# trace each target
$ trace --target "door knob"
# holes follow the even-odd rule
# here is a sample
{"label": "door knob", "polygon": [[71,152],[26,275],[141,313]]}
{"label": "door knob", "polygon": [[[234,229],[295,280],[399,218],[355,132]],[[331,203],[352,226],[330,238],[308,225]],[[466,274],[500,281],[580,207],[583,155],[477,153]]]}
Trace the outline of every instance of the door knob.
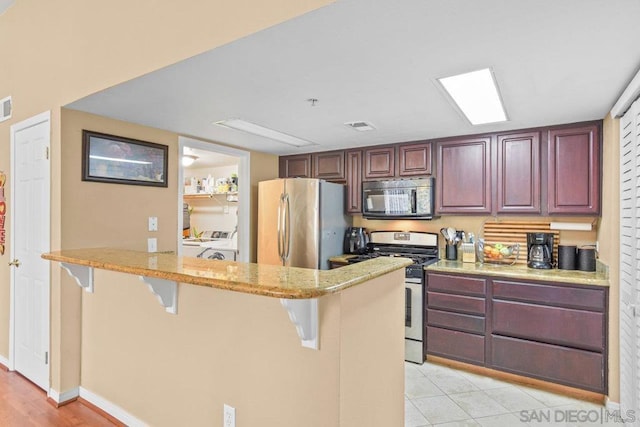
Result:
{"label": "door knob", "polygon": [[20,266],[20,261],[17,259],[15,259],[8,263],[9,266],[13,266],[18,267]]}

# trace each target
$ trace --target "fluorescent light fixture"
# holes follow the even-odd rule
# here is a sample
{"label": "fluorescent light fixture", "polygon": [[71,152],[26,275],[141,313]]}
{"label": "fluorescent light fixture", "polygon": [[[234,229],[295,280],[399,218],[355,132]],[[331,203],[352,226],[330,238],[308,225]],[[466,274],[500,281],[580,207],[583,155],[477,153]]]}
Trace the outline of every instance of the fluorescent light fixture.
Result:
{"label": "fluorescent light fixture", "polygon": [[192,165],[198,158],[197,156],[193,155],[188,155],[186,154],[182,156],[181,162],[183,167],[187,167]]}
{"label": "fluorescent light fixture", "polygon": [[506,121],[507,119],[503,104],[491,69],[488,68],[480,70],[444,78],[437,79],[450,96],[461,111],[472,124],[476,125]]}
{"label": "fluorescent light fixture", "polygon": [[271,129],[249,122],[239,119],[228,119],[215,122],[216,125],[228,128],[243,131],[255,135],[260,136],[292,146],[299,147],[313,145],[315,143],[305,140]]}
{"label": "fluorescent light fixture", "polygon": [[147,165],[152,164],[152,162],[146,161],[140,161],[127,159],[117,158],[108,157],[95,155],[88,156],[92,159],[111,161],[116,162],[127,163],[138,164],[142,164]]}
{"label": "fluorescent light fixture", "polygon": [[592,223],[583,223],[561,222],[550,222],[550,229],[555,230],[564,230],[587,231],[592,231]]}

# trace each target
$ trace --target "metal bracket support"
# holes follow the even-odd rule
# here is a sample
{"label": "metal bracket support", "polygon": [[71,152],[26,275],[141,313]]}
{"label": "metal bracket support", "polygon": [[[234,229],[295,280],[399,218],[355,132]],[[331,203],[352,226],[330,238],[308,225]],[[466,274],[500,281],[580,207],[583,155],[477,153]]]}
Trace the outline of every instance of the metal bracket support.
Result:
{"label": "metal bracket support", "polygon": [[70,276],[74,278],[80,287],[84,288],[86,292],[92,293],[94,292],[93,269],[92,267],[83,266],[83,265],[72,264],[61,262],[60,265],[63,269],[67,271]]}
{"label": "metal bracket support", "polygon": [[288,313],[290,320],[296,328],[298,334],[301,340],[302,346],[317,350],[319,349],[319,322],[318,299],[280,299],[282,305]]}
{"label": "metal bracket support", "polygon": [[147,284],[152,293],[156,296],[158,300],[168,313],[177,314],[177,282],[162,279],[143,276],[139,276],[140,280]]}

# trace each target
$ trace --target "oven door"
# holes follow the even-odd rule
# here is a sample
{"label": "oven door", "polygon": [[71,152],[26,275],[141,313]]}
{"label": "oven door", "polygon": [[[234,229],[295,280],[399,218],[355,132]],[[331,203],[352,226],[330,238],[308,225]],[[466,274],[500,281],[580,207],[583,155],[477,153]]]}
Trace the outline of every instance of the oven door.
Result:
{"label": "oven door", "polygon": [[423,293],[423,285],[421,279],[407,278],[405,280],[405,304],[406,308],[405,313],[405,338],[419,341],[423,341],[423,331],[424,327],[423,320],[423,305],[422,301]]}

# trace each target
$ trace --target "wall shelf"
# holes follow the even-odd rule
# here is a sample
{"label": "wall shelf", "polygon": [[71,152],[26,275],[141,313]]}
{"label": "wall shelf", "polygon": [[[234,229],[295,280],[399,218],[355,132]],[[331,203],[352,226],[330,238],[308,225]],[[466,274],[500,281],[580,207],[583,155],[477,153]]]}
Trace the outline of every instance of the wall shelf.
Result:
{"label": "wall shelf", "polygon": [[228,202],[238,202],[238,192],[224,192],[220,193],[206,193],[184,194],[182,198],[186,201],[192,200],[211,199],[215,196],[216,198],[220,196],[225,196]]}

